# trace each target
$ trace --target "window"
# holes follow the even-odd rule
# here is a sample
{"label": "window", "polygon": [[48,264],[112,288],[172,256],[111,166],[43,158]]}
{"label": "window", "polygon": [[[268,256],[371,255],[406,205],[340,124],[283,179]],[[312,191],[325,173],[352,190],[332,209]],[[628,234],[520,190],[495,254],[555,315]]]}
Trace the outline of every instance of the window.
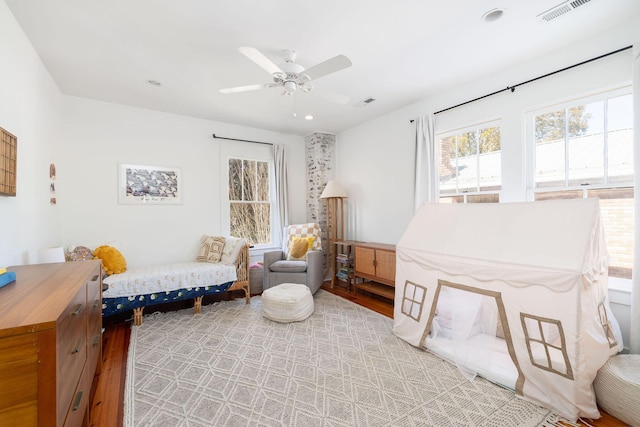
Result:
{"label": "window", "polygon": [[418,322],[420,321],[422,310],[427,290],[426,288],[410,281],[406,281],[401,309],[402,313]]}
{"label": "window", "polygon": [[538,200],[596,197],[600,199],[601,214],[610,258],[609,276],[631,280],[632,270],[634,226],[633,105],[632,95],[630,89],[610,92],[535,111],[528,115],[528,122],[532,129],[534,153],[533,184],[533,199]]}
{"label": "window", "polygon": [[[467,202],[489,202],[498,201],[498,192],[501,187],[501,160],[500,131],[499,122],[483,123],[474,127],[436,135],[440,148],[440,193],[441,201],[454,203]],[[468,197],[466,193],[488,193],[496,194],[492,197]]]}
{"label": "window", "polygon": [[574,379],[571,366],[566,349],[566,341],[562,323],[558,320],[540,317],[523,313],[520,313],[521,321],[530,358],[532,365],[547,371],[555,373],[569,379]]}
{"label": "window", "polygon": [[271,215],[269,162],[234,158],[229,158],[229,194],[230,216],[230,232],[231,236],[247,238],[250,245],[263,245],[271,243]]}
{"label": "window", "polygon": [[618,343],[615,337],[611,323],[608,317],[607,309],[603,301],[598,304],[598,311],[600,322],[602,326],[606,336],[609,343],[609,347],[612,348],[618,345]]}
{"label": "window", "polygon": [[533,121],[535,144],[535,188],[556,187],[570,187],[605,184],[633,183],[633,102],[631,94],[626,94],[609,98],[560,107],[545,113],[535,114]]}

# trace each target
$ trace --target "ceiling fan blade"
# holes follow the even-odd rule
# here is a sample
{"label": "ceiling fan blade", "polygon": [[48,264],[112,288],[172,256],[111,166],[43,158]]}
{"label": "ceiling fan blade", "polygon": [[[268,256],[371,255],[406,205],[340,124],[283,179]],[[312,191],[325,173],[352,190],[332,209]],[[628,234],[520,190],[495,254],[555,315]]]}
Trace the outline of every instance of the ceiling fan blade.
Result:
{"label": "ceiling fan blade", "polygon": [[331,91],[321,86],[316,85],[311,92],[313,94],[328,101],[343,105],[349,103],[351,97]]}
{"label": "ceiling fan blade", "polygon": [[278,86],[275,84],[257,84],[253,85],[242,86],[229,88],[220,89],[219,92],[225,94],[244,92],[258,90],[260,89],[273,87]]}
{"label": "ceiling fan blade", "polygon": [[251,47],[240,47],[238,50],[249,59],[265,70],[272,75],[276,73],[284,73],[281,69],[269,59],[256,49]]}
{"label": "ceiling fan blade", "polygon": [[320,63],[305,70],[304,73],[312,79],[310,80],[314,80],[324,76],[341,70],[350,67],[352,64],[350,60],[345,56],[343,55],[339,55]]}

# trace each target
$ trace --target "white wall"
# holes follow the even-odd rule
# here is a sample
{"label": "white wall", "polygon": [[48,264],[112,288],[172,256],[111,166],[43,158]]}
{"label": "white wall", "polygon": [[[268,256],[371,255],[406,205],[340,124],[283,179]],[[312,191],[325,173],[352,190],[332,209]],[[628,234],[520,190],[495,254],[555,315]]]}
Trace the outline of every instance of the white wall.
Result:
{"label": "white wall", "polygon": [[[0,267],[28,263],[27,251],[53,246],[117,244],[131,266],[159,262],[189,260],[194,258],[202,233],[222,234],[220,171],[220,146],[233,143],[213,139],[212,135],[285,144],[288,149],[290,177],[305,177],[304,137],[184,117],[62,95],[4,2],[0,2],[0,84],[0,126],[18,137],[17,197],[0,196]],[[118,162],[137,164],[181,167],[183,174],[183,204],[174,206],[151,206],[119,205],[117,200]],[[291,221],[305,221],[305,180],[292,179],[289,191]],[[54,163],[57,169],[56,190],[57,205],[49,205],[49,163]]]}
{"label": "white wall", "polygon": [[[337,142],[337,176],[349,194],[349,227],[346,232],[350,238],[396,244],[413,212],[414,141],[415,126],[408,122],[418,116],[443,109],[628,45],[632,43],[632,30],[628,28],[617,35],[608,34],[606,39],[589,40],[549,56],[534,59],[517,67],[434,94],[417,103],[340,133]],[[505,92],[438,115],[435,120],[436,133],[493,119],[502,119],[503,188],[500,197],[501,201],[517,201],[526,199],[523,120],[526,111],[544,104],[631,83],[631,49],[614,56],[594,62],[518,88],[515,92]]]}
{"label": "white wall", "polygon": [[0,4],[0,56],[2,64],[0,68],[0,126],[16,136],[18,142],[17,197],[0,196],[0,267],[26,263],[29,250],[60,244],[59,209],[49,204],[49,163],[54,160],[54,146],[60,135],[60,103],[63,97],[3,0]]}
{"label": "white wall", "polygon": [[[457,87],[445,89],[417,103],[338,134],[337,157],[337,178],[349,192],[347,238],[395,244],[400,238],[413,214],[413,194],[415,127],[408,121],[418,116],[446,108],[618,49],[633,44],[639,30],[631,27],[621,27],[616,33],[610,32],[541,58],[533,58],[528,62],[488,77],[473,79]],[[613,56],[519,87],[513,92],[505,92],[438,115],[435,119],[436,133],[495,119],[501,119],[501,136],[503,161],[501,203],[527,200],[524,119],[526,112],[540,106],[625,85],[631,84],[631,49]],[[626,346],[629,338],[629,293],[615,291],[613,309],[621,324]]]}
{"label": "white wall", "polygon": [[[303,137],[266,131],[74,97],[65,97],[63,112],[63,136],[57,148],[58,182],[58,207],[61,213],[63,245],[83,245],[92,248],[104,244],[114,245],[121,250],[129,266],[193,260],[203,234],[224,234],[224,220],[222,216],[221,159],[221,147],[225,146],[226,153],[233,144],[247,145],[212,138],[213,132],[218,136],[286,144],[290,161],[290,176],[304,176],[304,141]],[[117,203],[119,163],[139,165],[165,166],[181,168],[183,176],[182,205],[126,205]],[[294,180],[290,184],[291,216],[292,221],[304,220],[304,180]]]}

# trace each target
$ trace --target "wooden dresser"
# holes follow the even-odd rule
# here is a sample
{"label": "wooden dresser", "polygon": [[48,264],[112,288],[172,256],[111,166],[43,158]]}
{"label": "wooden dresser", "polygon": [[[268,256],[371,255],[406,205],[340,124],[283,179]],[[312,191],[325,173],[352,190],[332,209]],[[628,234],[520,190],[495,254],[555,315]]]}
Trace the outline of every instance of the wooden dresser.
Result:
{"label": "wooden dresser", "polygon": [[90,396],[94,375],[100,373],[102,359],[101,355],[102,309],[101,262],[92,260],[84,261],[11,267],[7,270],[16,272],[17,278],[15,282],[0,288],[0,426],[89,426]]}

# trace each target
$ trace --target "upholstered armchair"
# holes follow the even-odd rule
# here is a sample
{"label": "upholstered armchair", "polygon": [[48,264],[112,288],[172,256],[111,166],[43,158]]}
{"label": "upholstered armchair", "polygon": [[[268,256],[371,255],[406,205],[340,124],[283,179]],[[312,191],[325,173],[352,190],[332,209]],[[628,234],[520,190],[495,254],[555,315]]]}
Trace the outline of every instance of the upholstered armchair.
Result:
{"label": "upholstered armchair", "polygon": [[[303,284],[309,287],[312,294],[315,294],[322,284],[324,271],[321,232],[320,226],[315,223],[291,225],[284,228],[282,250],[268,252],[264,253],[264,265],[263,290],[284,283],[292,283]],[[313,236],[313,241],[302,258],[294,258],[297,254],[294,246],[300,242],[300,238],[309,238]]]}

